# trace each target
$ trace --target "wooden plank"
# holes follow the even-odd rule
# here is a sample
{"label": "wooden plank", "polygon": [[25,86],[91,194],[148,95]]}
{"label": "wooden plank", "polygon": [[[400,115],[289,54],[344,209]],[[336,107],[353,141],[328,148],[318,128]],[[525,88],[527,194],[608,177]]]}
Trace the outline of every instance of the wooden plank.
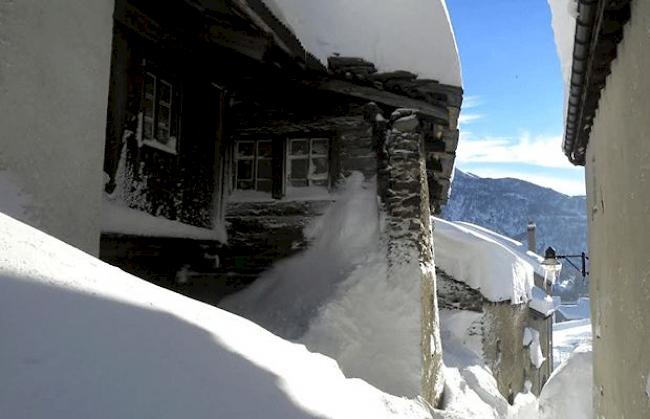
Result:
{"label": "wooden plank", "polygon": [[177,22],[170,18],[163,21],[158,20],[145,11],[125,0],[118,0],[115,10],[114,19],[148,40],[157,44],[174,45],[181,47],[183,43],[192,42],[198,43],[203,42],[232,50],[257,61],[263,61],[267,52],[272,44],[271,36],[261,31],[255,32],[235,27],[230,23],[217,19],[213,16],[201,16],[197,14],[195,18],[181,17],[181,21]]}
{"label": "wooden plank", "polygon": [[432,118],[439,122],[449,124],[449,111],[444,107],[431,105],[425,102],[366,86],[362,86],[342,80],[325,80],[316,82],[303,82],[307,85],[315,88],[345,95],[374,102],[390,106],[396,108],[405,108],[414,109],[423,116]]}
{"label": "wooden plank", "polygon": [[270,37],[265,34],[261,33],[254,35],[241,31],[214,24],[208,24],[205,31],[201,32],[205,41],[225,48],[233,50],[243,55],[258,61],[262,62],[272,42]]}

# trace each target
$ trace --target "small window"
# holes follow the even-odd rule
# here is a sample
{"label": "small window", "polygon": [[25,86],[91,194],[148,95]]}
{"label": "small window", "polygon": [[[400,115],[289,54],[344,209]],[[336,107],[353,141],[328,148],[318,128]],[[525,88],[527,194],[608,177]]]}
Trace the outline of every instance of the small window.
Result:
{"label": "small window", "polygon": [[243,190],[253,190],[270,193],[272,189],[272,142],[269,140],[261,140],[257,141],[236,141],[235,159],[236,169],[235,167],[236,182],[235,180],[236,189]]}
{"label": "small window", "polygon": [[325,138],[316,138],[312,139],[293,139],[289,140],[288,154],[287,158],[288,168],[288,186],[295,187],[301,187],[316,186],[327,187],[329,184],[329,140]]}
{"label": "small window", "polygon": [[175,122],[176,115],[174,115],[173,104],[174,87],[170,82],[159,77],[151,72],[146,72],[144,80],[142,114],[142,139],[144,143],[171,152],[176,152],[176,139],[173,135],[173,129]]}

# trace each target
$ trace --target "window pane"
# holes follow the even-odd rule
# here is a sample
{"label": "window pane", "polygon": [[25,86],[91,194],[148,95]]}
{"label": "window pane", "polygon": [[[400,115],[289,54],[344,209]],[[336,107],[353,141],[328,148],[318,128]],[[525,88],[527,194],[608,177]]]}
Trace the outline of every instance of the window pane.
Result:
{"label": "window pane", "polygon": [[143,106],[144,116],[149,118],[153,118],[153,112],[154,106],[153,102],[149,97],[145,97],[144,100]]}
{"label": "window pane", "polygon": [[145,94],[148,95],[153,96],[155,91],[155,78],[152,74],[148,73],[146,74],[145,75],[145,85],[144,83],[145,89]]}
{"label": "window pane", "polygon": [[243,190],[247,190],[254,189],[254,181],[250,180],[246,180],[248,181],[238,181],[237,184],[237,189]]}
{"label": "window pane", "polygon": [[169,108],[161,106],[159,109],[158,116],[158,125],[164,127],[168,129],[170,125],[170,119],[171,113]]}
{"label": "window pane", "polygon": [[158,100],[165,103],[170,104],[171,102],[171,85],[161,80],[159,83],[159,95]]}
{"label": "window pane", "polygon": [[306,179],[308,176],[309,165],[307,159],[294,159],[290,161],[290,179]]}
{"label": "window pane", "polygon": [[327,158],[312,158],[312,170],[311,174],[316,178],[316,177],[320,178],[327,177],[328,171],[328,162]]}
{"label": "window pane", "polygon": [[271,179],[271,174],[272,170],[271,165],[271,160],[269,159],[262,159],[257,161],[257,178],[260,179]]}
{"label": "window pane", "polygon": [[144,139],[152,139],[153,137],[153,121],[149,119],[145,119],[143,125],[143,135]]}
{"label": "window pane", "polygon": [[309,148],[308,141],[306,140],[291,140],[290,147],[290,154],[293,155],[307,155],[309,152]]}
{"label": "window pane", "polygon": [[158,141],[164,144],[168,143],[169,137],[169,131],[166,127],[159,125],[158,128],[156,138]]}
{"label": "window pane", "polygon": [[270,180],[258,180],[257,183],[257,189],[258,191],[267,192],[271,192],[272,190],[272,181]]}
{"label": "window pane", "polygon": [[237,151],[238,157],[253,157],[254,155],[254,149],[255,143],[253,142],[238,142],[237,145]]}
{"label": "window pane", "polygon": [[253,180],[253,160],[237,160],[237,180]]}
{"label": "window pane", "polygon": [[316,139],[312,140],[312,147],[311,154],[314,155],[328,155],[329,141],[326,139]]}
{"label": "window pane", "polygon": [[272,142],[270,141],[258,141],[258,153],[257,157],[260,158],[265,157],[270,158],[272,155]]}

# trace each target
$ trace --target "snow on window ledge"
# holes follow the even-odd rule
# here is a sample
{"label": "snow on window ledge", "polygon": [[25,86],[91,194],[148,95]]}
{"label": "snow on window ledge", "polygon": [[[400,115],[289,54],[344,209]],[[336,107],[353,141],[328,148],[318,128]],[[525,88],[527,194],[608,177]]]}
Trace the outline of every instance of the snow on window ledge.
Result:
{"label": "snow on window ledge", "polygon": [[183,223],[179,221],[167,219],[163,217],[159,217],[134,209],[123,206],[108,200],[104,200],[102,211],[102,224],[101,229],[102,233],[109,233],[131,235],[149,237],[159,237],[180,238],[196,240],[215,241],[223,243],[227,243],[227,237],[225,226],[219,225],[213,229],[203,228]]}
{"label": "snow on window ledge", "polygon": [[145,145],[156,149],[162,151],[175,155],[178,155],[176,146],[177,142],[176,137],[171,136],[169,140],[168,144],[164,144],[154,139],[143,139],[141,142],[142,145]]}
{"label": "snow on window ledge", "polygon": [[331,201],[336,199],[337,194],[331,191],[326,187],[309,186],[311,187],[287,187],[286,196],[280,199],[274,199],[270,193],[252,190],[233,190],[228,199],[230,202],[235,202],[239,203],[250,202],[280,202],[303,201]]}

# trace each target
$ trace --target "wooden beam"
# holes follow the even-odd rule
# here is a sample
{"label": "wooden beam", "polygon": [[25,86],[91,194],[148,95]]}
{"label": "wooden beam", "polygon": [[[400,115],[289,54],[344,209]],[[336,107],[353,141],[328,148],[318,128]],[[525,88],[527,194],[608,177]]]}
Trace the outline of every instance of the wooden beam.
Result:
{"label": "wooden beam", "polygon": [[445,124],[449,124],[449,112],[445,107],[435,106],[422,101],[380,90],[371,87],[359,85],[341,80],[330,80],[332,79],[315,82],[305,82],[305,84],[318,89],[332,92],[370,101],[396,108],[407,108],[416,110],[419,114],[436,120]]}
{"label": "wooden beam", "polygon": [[254,60],[262,62],[267,52],[271,45],[271,39],[268,35],[261,33],[254,35],[245,32],[219,25],[218,23],[211,23],[205,26],[207,26],[205,31],[202,31],[204,41],[208,43],[217,45],[237,52]]}
{"label": "wooden beam", "polygon": [[159,44],[182,46],[190,43],[214,45],[228,49],[258,61],[263,61],[272,43],[271,36],[260,30],[256,32],[234,26],[232,22],[222,20],[210,15],[205,16],[187,11],[175,20],[170,16],[155,17],[126,0],[117,0],[113,19],[124,25],[149,41]]}

